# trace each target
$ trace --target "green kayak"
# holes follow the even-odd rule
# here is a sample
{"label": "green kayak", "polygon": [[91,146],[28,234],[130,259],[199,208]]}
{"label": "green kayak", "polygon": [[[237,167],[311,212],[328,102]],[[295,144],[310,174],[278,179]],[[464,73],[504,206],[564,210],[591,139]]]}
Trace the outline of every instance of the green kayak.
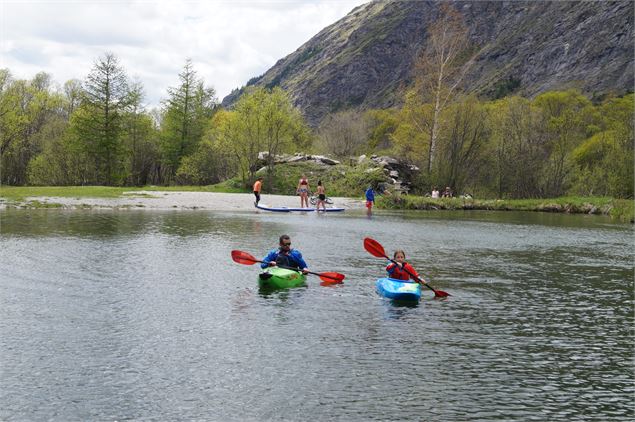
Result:
{"label": "green kayak", "polygon": [[281,268],[272,267],[265,269],[258,277],[260,287],[271,288],[285,288],[301,286],[305,284],[306,276],[300,272]]}

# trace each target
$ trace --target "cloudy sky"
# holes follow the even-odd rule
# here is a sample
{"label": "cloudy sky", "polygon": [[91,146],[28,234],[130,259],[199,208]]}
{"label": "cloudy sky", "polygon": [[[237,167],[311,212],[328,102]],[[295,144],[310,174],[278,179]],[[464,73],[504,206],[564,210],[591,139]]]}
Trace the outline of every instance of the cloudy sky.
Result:
{"label": "cloudy sky", "polygon": [[206,1],[158,0],[125,1],[121,0],[0,0],[0,68],[8,68],[16,79],[29,79],[38,72],[45,71],[60,85],[72,78],[83,80],[90,71],[96,59],[108,52],[114,53],[130,78],[139,80],[144,84],[148,106],[155,106],[166,97],[166,89],[179,83],[178,76],[187,58],[191,58],[195,69],[208,86],[214,87],[220,100],[233,89],[242,86],[251,78],[262,74],[279,60],[294,51],[322,29],[343,17],[355,7],[370,0],[210,0]]}

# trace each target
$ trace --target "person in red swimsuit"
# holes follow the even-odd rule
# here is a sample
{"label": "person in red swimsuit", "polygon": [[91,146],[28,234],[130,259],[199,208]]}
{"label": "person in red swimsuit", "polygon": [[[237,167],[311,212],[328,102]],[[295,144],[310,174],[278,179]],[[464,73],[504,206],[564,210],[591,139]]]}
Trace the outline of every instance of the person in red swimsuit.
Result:
{"label": "person in red swimsuit", "polygon": [[297,192],[300,196],[301,202],[301,208],[309,208],[309,203],[308,199],[310,188],[309,190],[309,185],[308,180],[304,174],[303,174],[298,183]]}
{"label": "person in red swimsuit", "polygon": [[407,280],[411,279],[417,282],[421,282],[425,283],[425,280],[422,279],[414,268],[409,264],[405,260],[406,256],[404,250],[396,250],[394,254],[393,259],[397,263],[390,263],[386,268],[389,278],[401,280]]}

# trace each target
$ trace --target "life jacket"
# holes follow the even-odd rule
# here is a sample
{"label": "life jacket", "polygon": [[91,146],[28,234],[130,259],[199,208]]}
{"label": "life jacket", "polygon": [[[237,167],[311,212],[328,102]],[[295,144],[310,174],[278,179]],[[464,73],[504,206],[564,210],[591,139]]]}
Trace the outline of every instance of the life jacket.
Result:
{"label": "life jacket", "polygon": [[282,266],[296,268],[300,269],[300,265],[293,257],[290,253],[286,254],[281,251],[279,251],[275,261],[277,265]]}
{"label": "life jacket", "polygon": [[411,278],[416,281],[415,279],[409,275],[407,271],[408,271],[412,274],[418,278],[420,278],[418,274],[414,268],[408,263],[404,262],[402,268],[399,268],[399,266],[393,263],[389,264],[386,269],[390,278],[401,280],[408,280]]}

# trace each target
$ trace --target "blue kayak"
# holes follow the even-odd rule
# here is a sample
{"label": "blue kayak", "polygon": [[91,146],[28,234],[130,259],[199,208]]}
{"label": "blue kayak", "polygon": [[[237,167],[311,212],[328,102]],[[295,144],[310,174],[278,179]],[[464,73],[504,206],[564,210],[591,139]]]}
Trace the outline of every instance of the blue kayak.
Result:
{"label": "blue kayak", "polygon": [[377,293],[384,297],[397,301],[418,302],[421,297],[421,285],[417,282],[387,278],[379,278],[376,283],[376,289]]}
{"label": "blue kayak", "polygon": [[[272,207],[267,205],[261,204],[257,204],[256,208],[267,211],[276,212],[313,212],[317,210],[314,208],[286,207]],[[345,208],[326,208],[326,212],[340,212],[345,210]],[[324,212],[324,210],[320,208],[319,212]]]}

